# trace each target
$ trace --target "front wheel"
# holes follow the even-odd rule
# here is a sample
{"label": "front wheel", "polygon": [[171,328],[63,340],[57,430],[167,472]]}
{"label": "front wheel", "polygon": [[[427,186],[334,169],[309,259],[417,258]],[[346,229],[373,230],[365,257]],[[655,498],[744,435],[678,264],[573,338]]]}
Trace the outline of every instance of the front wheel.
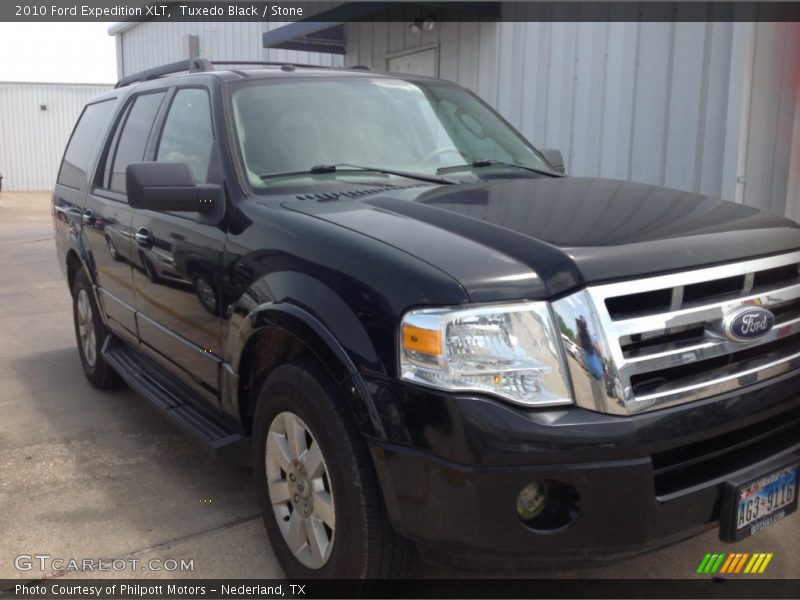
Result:
{"label": "front wheel", "polygon": [[395,533],[389,522],[365,442],[358,430],[337,388],[326,374],[314,363],[282,365],[269,376],[260,393],[253,425],[253,456],[254,474],[265,525],[274,550],[288,578],[396,578],[406,575],[413,552],[412,544]]}

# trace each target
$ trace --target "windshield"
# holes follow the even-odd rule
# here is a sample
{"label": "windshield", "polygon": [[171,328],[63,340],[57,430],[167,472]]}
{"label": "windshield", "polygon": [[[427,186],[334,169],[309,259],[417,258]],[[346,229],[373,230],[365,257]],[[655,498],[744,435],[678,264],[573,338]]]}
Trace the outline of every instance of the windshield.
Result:
{"label": "windshield", "polygon": [[[244,170],[253,188],[263,188],[272,184],[269,175],[304,173],[316,166],[346,163],[417,174],[436,175],[439,169],[464,165],[479,161],[498,161],[548,171],[550,167],[523,138],[482,102],[461,88],[437,82],[410,82],[398,79],[359,77],[265,81],[236,88],[232,95],[233,113]],[[510,165],[497,163],[493,168],[525,171]],[[318,180],[319,176],[309,174],[309,180]]]}

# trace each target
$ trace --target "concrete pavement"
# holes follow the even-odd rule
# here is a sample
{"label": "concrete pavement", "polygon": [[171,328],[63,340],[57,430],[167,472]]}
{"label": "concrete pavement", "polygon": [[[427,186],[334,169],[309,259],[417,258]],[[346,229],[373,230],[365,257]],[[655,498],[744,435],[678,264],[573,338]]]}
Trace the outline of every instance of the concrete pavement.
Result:
{"label": "concrete pavement", "polygon": [[[46,554],[61,558],[95,558],[135,560],[138,567],[113,574],[122,577],[282,577],[262,525],[249,470],[216,461],[129,389],[101,393],[90,386],[83,376],[75,344],[69,293],[55,259],[48,194],[0,194],[0,435],[0,578],[37,577],[44,575],[35,563],[31,570],[19,570],[15,560],[20,555]],[[706,552],[775,552],[768,571],[771,577],[800,577],[800,561],[796,553],[796,541],[800,535],[800,516],[795,516],[733,547],[720,543],[715,531],[660,551],[606,567],[557,572],[539,571],[498,575],[505,577],[691,577]],[[152,559],[164,560],[193,560],[193,570],[152,572],[140,570]],[[417,564],[414,574],[426,577],[459,577],[465,574]],[[66,577],[110,576],[84,571]]]}

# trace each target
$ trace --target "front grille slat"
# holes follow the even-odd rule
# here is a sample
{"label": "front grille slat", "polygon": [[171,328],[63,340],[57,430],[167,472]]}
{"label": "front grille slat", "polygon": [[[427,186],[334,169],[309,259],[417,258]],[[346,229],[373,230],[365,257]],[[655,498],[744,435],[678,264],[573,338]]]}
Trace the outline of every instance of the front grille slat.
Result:
{"label": "front grille slat", "polygon": [[[697,400],[743,388],[800,369],[800,252],[636,280],[586,288],[584,299],[571,302],[594,308],[581,309],[590,316],[598,338],[605,342],[605,390],[613,390],[598,400],[602,387],[580,384],[581,374],[572,376],[587,397],[585,406],[603,406],[608,412],[630,414]],[[765,336],[748,342],[733,341],[726,337],[723,328],[726,314],[749,306],[759,306],[774,312],[775,324]],[[571,327],[577,316],[567,323]]]}
{"label": "front grille slat", "polygon": [[[732,365],[704,373],[699,373],[691,377],[667,382],[656,387],[644,385],[640,387],[635,384],[633,386],[634,395],[641,401],[651,401],[666,397],[686,401],[695,400],[736,390],[800,368],[800,352],[773,360],[757,359],[741,364]],[[660,373],[657,378],[666,378]]]}
{"label": "front grille slat", "polygon": [[[712,336],[706,336],[700,341],[692,344],[678,345],[673,344],[653,352],[636,356],[625,356],[630,366],[630,375],[662,370],[689,363],[697,363],[721,356],[731,354],[743,348],[743,344],[727,341],[716,334]],[[758,347],[800,333],[800,317],[777,323],[767,335],[760,339],[747,345],[749,347]]]}
{"label": "front grille slat", "polygon": [[648,331],[665,330],[672,328],[694,325],[716,321],[720,321],[732,304],[750,305],[756,305],[768,308],[787,303],[800,297],[800,283],[789,287],[773,290],[704,305],[690,307],[671,312],[662,312],[612,322],[617,336],[633,335]]}

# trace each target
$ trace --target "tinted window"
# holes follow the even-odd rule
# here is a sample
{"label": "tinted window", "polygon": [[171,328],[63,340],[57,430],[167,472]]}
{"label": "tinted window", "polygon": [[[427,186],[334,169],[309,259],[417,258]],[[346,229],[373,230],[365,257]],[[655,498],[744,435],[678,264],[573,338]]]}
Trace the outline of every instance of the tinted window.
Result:
{"label": "tinted window", "polygon": [[165,92],[150,94],[142,95],[137,97],[121,125],[122,129],[115,150],[110,158],[112,166],[107,187],[112,190],[125,193],[125,171],[129,164],[143,161],[148,138]]}
{"label": "tinted window", "polygon": [[81,188],[86,181],[90,161],[94,154],[95,148],[100,142],[100,138],[108,123],[114,104],[113,99],[86,106],[78,121],[70,139],[60,168],[57,180],[59,184],[75,188]]}
{"label": "tinted window", "polygon": [[207,91],[200,89],[184,89],[177,92],[172,102],[162,133],[156,156],[156,161],[187,163],[190,167],[197,183],[206,183],[213,144],[213,133],[209,97]]}

